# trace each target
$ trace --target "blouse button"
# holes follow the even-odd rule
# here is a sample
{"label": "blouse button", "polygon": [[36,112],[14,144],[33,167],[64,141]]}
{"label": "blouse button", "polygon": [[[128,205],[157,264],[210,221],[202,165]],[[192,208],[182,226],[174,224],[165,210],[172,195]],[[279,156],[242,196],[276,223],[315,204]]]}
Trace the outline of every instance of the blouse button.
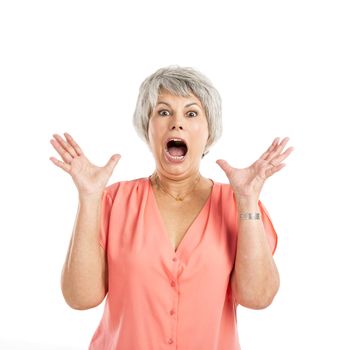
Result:
{"label": "blouse button", "polygon": [[173,343],[173,339],[171,338],[169,338],[168,341],[169,344],[172,344]]}
{"label": "blouse button", "polygon": [[177,260],[177,258],[175,257],[172,259],[175,263]]}
{"label": "blouse button", "polygon": [[174,287],[175,287],[175,282],[173,281],[171,281],[171,286]]}
{"label": "blouse button", "polygon": [[176,312],[172,309],[171,311],[170,311],[171,316],[172,315]]}

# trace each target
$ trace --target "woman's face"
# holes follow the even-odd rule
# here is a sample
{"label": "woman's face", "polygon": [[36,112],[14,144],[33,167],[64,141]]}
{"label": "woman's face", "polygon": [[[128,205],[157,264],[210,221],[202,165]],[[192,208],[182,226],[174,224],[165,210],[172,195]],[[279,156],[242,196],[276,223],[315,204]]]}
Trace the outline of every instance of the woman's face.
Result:
{"label": "woman's face", "polygon": [[[200,161],[206,145],[209,136],[207,120],[204,109],[200,101],[196,96],[192,94],[188,97],[176,96],[163,89],[160,93],[155,107],[150,116],[148,134],[150,142],[150,148],[155,158],[157,169],[166,175],[190,175],[198,172]],[[170,138],[180,138],[184,140],[187,145],[166,142]]]}

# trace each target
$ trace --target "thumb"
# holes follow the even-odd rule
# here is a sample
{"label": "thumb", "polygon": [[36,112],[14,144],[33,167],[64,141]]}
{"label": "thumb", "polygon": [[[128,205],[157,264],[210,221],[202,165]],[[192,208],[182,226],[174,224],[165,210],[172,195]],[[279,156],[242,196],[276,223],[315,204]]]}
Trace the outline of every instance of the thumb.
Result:
{"label": "thumb", "polygon": [[112,174],[112,171],[113,173],[115,167],[119,161],[121,157],[121,155],[119,154],[115,154],[113,155],[112,155],[107,163],[104,167],[104,168],[108,169],[109,173]]}
{"label": "thumb", "polygon": [[216,162],[223,170],[226,174],[227,176],[232,170],[232,169],[228,162],[222,159],[218,159]]}

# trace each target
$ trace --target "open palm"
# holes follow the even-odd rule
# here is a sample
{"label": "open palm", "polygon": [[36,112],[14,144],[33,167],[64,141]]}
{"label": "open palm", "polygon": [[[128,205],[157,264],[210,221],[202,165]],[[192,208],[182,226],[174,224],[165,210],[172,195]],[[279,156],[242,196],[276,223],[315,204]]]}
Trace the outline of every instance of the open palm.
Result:
{"label": "open palm", "polygon": [[56,165],[71,175],[80,195],[101,195],[116,165],[121,157],[119,154],[114,154],[104,167],[97,166],[90,162],[72,136],[65,132],[66,141],[60,136],[56,134],[53,135],[55,139],[50,141],[53,146],[60,155],[63,161],[58,160],[54,157],[50,157],[50,160]]}
{"label": "open palm", "polygon": [[287,136],[279,144],[279,138],[275,138],[268,150],[263,153],[260,158],[253,163],[248,167],[242,169],[234,168],[226,161],[222,159],[217,160],[216,162],[224,171],[236,196],[245,197],[249,197],[257,199],[259,198],[263,185],[266,179],[283,168],[285,164],[281,163],[294,149],[293,147],[289,147],[284,153],[281,153],[289,139]]}

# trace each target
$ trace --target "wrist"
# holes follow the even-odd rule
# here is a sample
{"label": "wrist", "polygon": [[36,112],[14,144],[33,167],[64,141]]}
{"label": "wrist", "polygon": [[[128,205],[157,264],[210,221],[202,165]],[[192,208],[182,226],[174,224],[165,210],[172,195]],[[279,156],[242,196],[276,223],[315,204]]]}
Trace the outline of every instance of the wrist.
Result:
{"label": "wrist", "polygon": [[240,212],[239,217],[240,220],[259,220],[261,219],[260,212],[256,211],[254,212]]}
{"label": "wrist", "polygon": [[103,192],[101,193],[84,194],[80,194],[79,192],[79,202],[83,204],[88,204],[93,203],[100,202],[103,196]]}
{"label": "wrist", "polygon": [[258,210],[259,208],[259,204],[258,206],[259,199],[256,197],[246,197],[236,196],[236,199],[235,197],[237,208],[240,210],[249,211]]}

